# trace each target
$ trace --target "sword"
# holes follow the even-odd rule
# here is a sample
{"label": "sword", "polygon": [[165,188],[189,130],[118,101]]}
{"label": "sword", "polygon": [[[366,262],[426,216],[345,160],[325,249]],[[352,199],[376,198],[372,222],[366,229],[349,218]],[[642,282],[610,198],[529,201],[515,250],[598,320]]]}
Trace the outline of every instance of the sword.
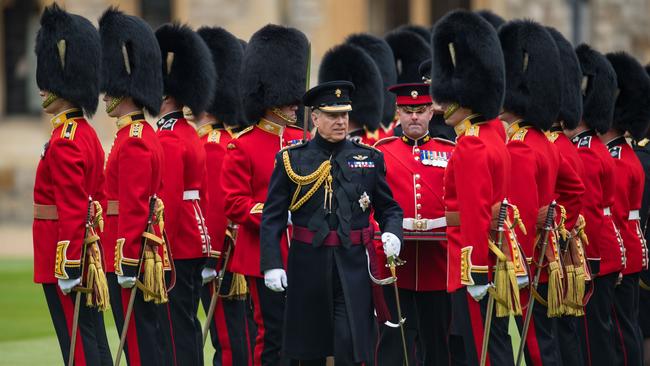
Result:
{"label": "sword", "polygon": [[392,278],[394,279],[393,284],[394,293],[396,302],[396,306],[398,318],[398,325],[400,329],[402,343],[404,356],[404,365],[409,366],[408,357],[408,353],[406,341],[405,332],[404,326],[405,320],[402,315],[399,293],[397,285],[396,266],[402,263],[400,259],[396,256],[392,256],[387,258],[388,264],[391,274]]}
{"label": "sword", "polygon": [[[303,143],[307,142],[307,134],[310,127],[310,112],[308,107],[303,105]],[[307,67],[306,72],[306,78],[305,93],[310,89],[310,82],[311,60],[311,45],[309,42],[308,47]]]}
{"label": "sword", "polygon": [[[74,351],[76,346],[76,342],[78,326],[79,313],[81,304],[80,303],[82,291],[76,291],[75,297],[75,301],[72,325],[72,329],[70,346],[67,366],[73,366],[74,362]],[[90,195],[88,199],[87,218],[85,224],[85,230],[84,239],[87,238],[93,225],[92,218],[92,209],[93,203],[92,198]],[[85,257],[86,253],[86,244],[83,242],[81,258],[81,270],[80,275],[83,281]]]}
{"label": "sword", "polygon": [[[124,320],[123,327],[121,331],[120,340],[115,361],[115,366],[120,366],[121,357],[125,343],[129,324],[133,309],[136,294],[138,286],[133,285],[130,296],[127,309]],[[155,206],[158,197],[155,194],[150,197],[149,206],[149,212],[146,227],[146,231],[149,232],[152,228]],[[138,267],[136,274],[136,283],[140,273],[144,261],[145,247],[148,239],[143,236]]]}
{"label": "sword", "polygon": [[212,295],[209,307],[204,325],[202,334],[203,340],[203,347],[205,344],[212,319],[213,318],[217,303],[223,280],[228,262],[233,246],[233,239],[227,231],[225,241],[228,246],[224,256],[223,264],[216,279],[212,281],[214,291]]}
{"label": "sword", "polygon": [[[481,353],[480,365],[485,366],[486,364],[488,347],[492,320],[494,311],[495,297],[491,292],[488,292],[488,300],[486,318]],[[501,249],[503,242],[504,231],[503,227],[507,213],[508,201],[504,198],[500,206],[497,223],[497,247]]]}
{"label": "sword", "polygon": [[533,313],[532,313],[535,302],[532,298],[533,291],[537,289],[542,270],[542,266],[545,255],[550,233],[553,229],[552,227],[555,208],[557,204],[554,200],[549,206],[545,220],[543,231],[542,243],[539,258],[536,264],[537,267],[535,275],[530,291],[530,297],[532,301],[529,301],[525,319],[524,320],[523,328],[521,338],[521,342],[518,349],[516,365],[520,366],[523,358],[523,352],[525,344],[525,340],[528,332],[530,323]]}

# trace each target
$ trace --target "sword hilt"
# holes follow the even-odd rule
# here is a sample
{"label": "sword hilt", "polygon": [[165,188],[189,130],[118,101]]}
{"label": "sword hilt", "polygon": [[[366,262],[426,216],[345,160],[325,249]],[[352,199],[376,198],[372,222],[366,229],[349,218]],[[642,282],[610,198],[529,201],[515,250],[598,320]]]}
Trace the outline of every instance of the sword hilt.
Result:
{"label": "sword hilt", "polygon": [[553,201],[549,204],[547,213],[544,224],[544,230],[551,231],[555,213],[555,209],[557,205],[557,201]]}

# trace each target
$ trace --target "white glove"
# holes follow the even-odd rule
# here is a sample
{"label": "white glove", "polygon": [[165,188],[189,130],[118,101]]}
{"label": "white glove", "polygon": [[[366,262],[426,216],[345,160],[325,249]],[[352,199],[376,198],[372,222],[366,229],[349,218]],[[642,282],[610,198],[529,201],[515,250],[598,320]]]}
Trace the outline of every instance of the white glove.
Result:
{"label": "white glove", "polygon": [[132,277],[122,276],[118,275],[117,278],[118,284],[123,288],[131,288],[135,286],[136,281],[136,277]]}
{"label": "white glove", "polygon": [[287,223],[288,227],[290,225],[292,225],[292,216],[291,211],[288,211],[288,216]]}
{"label": "white glove", "polygon": [[488,292],[488,289],[493,286],[491,285],[493,284],[488,284],[484,285],[473,285],[467,286],[467,290],[472,297],[477,301],[481,301],[485,296]]}
{"label": "white glove", "polygon": [[216,270],[217,269],[204,267],[202,270],[201,274],[202,278],[202,284],[204,285],[210,282],[216,278],[217,274]]}
{"label": "white glove", "polygon": [[287,280],[286,273],[284,269],[279,268],[277,269],[271,269],[264,272],[264,279],[266,287],[273,291],[277,292],[281,292],[285,290],[288,286],[287,285]]}
{"label": "white glove", "polygon": [[77,278],[75,279],[58,279],[58,285],[61,290],[64,294],[69,294],[75,286],[81,283],[81,278]]}
{"label": "white glove", "polygon": [[383,249],[386,257],[395,257],[399,256],[401,244],[399,238],[395,234],[388,232],[381,234],[381,238],[383,245]]}
{"label": "white glove", "polygon": [[521,289],[525,287],[529,284],[529,279],[527,275],[523,276],[517,276],[517,280],[518,288]]}

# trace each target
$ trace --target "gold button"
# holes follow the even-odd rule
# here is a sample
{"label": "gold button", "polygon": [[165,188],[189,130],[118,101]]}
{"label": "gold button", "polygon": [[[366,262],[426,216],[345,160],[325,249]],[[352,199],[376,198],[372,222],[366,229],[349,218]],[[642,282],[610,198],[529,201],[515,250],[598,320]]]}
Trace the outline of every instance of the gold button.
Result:
{"label": "gold button", "polygon": [[419,156],[415,156],[414,159],[417,161],[419,161]]}
{"label": "gold button", "polygon": [[415,189],[420,189],[421,187],[421,185],[420,184],[416,184],[415,187]]}
{"label": "gold button", "polygon": [[421,209],[421,204],[417,203],[419,204],[416,204],[416,208],[419,209]]}
{"label": "gold button", "polygon": [[419,193],[416,194],[416,199],[420,199],[421,198],[421,194]]}
{"label": "gold button", "polygon": [[417,219],[421,219],[422,215],[421,214],[417,214],[416,217]]}
{"label": "gold button", "polygon": [[417,180],[420,179],[420,174],[415,174],[414,178]]}
{"label": "gold button", "polygon": [[419,153],[420,151],[420,149],[419,148],[415,148],[414,151],[415,153]]}

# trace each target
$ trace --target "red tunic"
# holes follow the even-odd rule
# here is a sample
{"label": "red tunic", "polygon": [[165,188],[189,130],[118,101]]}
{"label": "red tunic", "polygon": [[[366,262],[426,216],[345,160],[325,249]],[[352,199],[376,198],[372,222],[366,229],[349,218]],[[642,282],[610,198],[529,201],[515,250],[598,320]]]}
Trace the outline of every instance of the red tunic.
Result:
{"label": "red tunic", "polygon": [[103,167],[104,159],[104,152],[94,129],[83,117],[83,113],[79,109],[65,110],[52,119],[53,130],[50,138],[44,149],[36,173],[34,188],[34,205],[49,205],[58,218],[36,215],[33,224],[34,266],[34,282],[39,283],[55,283],[58,279],[78,278],[80,274],[80,262],[86,222],[89,196],[103,204],[105,199]]}
{"label": "red tunic", "polygon": [[[105,173],[108,204],[103,246],[107,265],[106,271],[131,277],[136,275],[141,247],[141,235],[146,230],[150,197],[160,192],[162,184],[163,152],[155,131],[144,119],[142,112],[135,112],[120,118],[117,122],[118,130],[107,160]],[[111,208],[111,202],[118,202],[118,212]],[[159,255],[163,255],[161,249]]]}
{"label": "red tunic", "polygon": [[615,163],[616,185],[616,198],[612,210],[612,216],[620,232],[625,247],[626,261],[626,266],[623,271],[623,275],[637,273],[647,268],[648,261],[646,243],[641,229],[639,212],[641,205],[645,179],[645,174],[642,166],[634,151],[622,135],[606,144]]}
{"label": "red tunic", "polygon": [[158,128],[157,134],[164,153],[163,188],[160,194],[166,209],[166,231],[174,260],[206,257],[210,255],[209,236],[201,208],[199,202],[205,188],[203,183],[206,167],[206,154],[205,149],[195,130],[188,122],[180,111],[175,111],[164,116],[157,122]]}
{"label": "red tunic", "polygon": [[[412,140],[405,136],[388,138],[379,142],[376,147],[383,152],[386,165],[386,178],[395,199],[404,212],[404,225],[405,237],[411,232],[429,232],[444,233],[446,225],[444,220],[445,208],[443,197],[443,181],[445,169],[454,149],[454,143],[447,140],[432,138],[427,135],[419,140]],[[400,256],[407,263],[397,268],[398,287],[416,291],[438,291],[446,289],[447,241],[422,241],[405,239]]]}
{"label": "red tunic", "polygon": [[[302,130],[293,126],[283,127],[262,118],[259,123],[246,129],[227,145],[227,151],[223,164],[221,182],[224,193],[224,204],[226,217],[239,226],[236,241],[237,249],[234,254],[231,267],[232,272],[251,276],[262,277],[260,266],[260,241],[259,234],[262,212],[277,152],[282,148],[302,141]],[[287,236],[283,236],[281,246],[282,255],[286,266],[286,257],[288,250]]]}
{"label": "red tunic", "polygon": [[[523,250],[531,265],[531,272],[535,273],[535,264],[539,258],[539,249],[535,250],[538,212],[543,206],[547,206],[558,196],[562,197],[568,217],[575,223],[581,208],[581,198],[584,192],[584,187],[580,179],[572,168],[563,162],[559,152],[555,145],[549,141],[545,133],[538,129],[514,123],[508,127],[509,140],[507,146],[511,159],[511,173],[508,197],[511,203],[517,206],[523,223],[526,229],[526,233],[522,232],[519,227],[515,227],[515,231]],[[543,270],[541,280],[542,284],[548,280],[548,274]],[[558,259],[558,249],[553,243],[549,242]]]}
{"label": "red tunic", "polygon": [[457,145],[446,169],[444,179],[445,195],[444,199],[447,211],[457,211],[460,217],[460,226],[447,226],[448,251],[447,290],[453,292],[464,286],[486,284],[492,279],[487,267],[495,264],[494,256],[489,254],[488,242],[492,215],[492,206],[502,201],[506,196],[510,173],[510,157],[505,145],[505,133],[503,125],[499,119],[493,119],[486,122],[471,124],[468,120],[457,126]]}
{"label": "red tunic", "polygon": [[622,271],[625,265],[624,247],[611,216],[611,208],[614,203],[616,182],[614,162],[605,146],[592,130],[586,130],[573,137],[572,142],[576,145],[579,155],[583,162],[585,170],[584,184],[586,189],[583,201],[583,214],[586,224],[585,230],[590,242],[586,247],[586,254],[590,262],[592,273],[604,275]]}

